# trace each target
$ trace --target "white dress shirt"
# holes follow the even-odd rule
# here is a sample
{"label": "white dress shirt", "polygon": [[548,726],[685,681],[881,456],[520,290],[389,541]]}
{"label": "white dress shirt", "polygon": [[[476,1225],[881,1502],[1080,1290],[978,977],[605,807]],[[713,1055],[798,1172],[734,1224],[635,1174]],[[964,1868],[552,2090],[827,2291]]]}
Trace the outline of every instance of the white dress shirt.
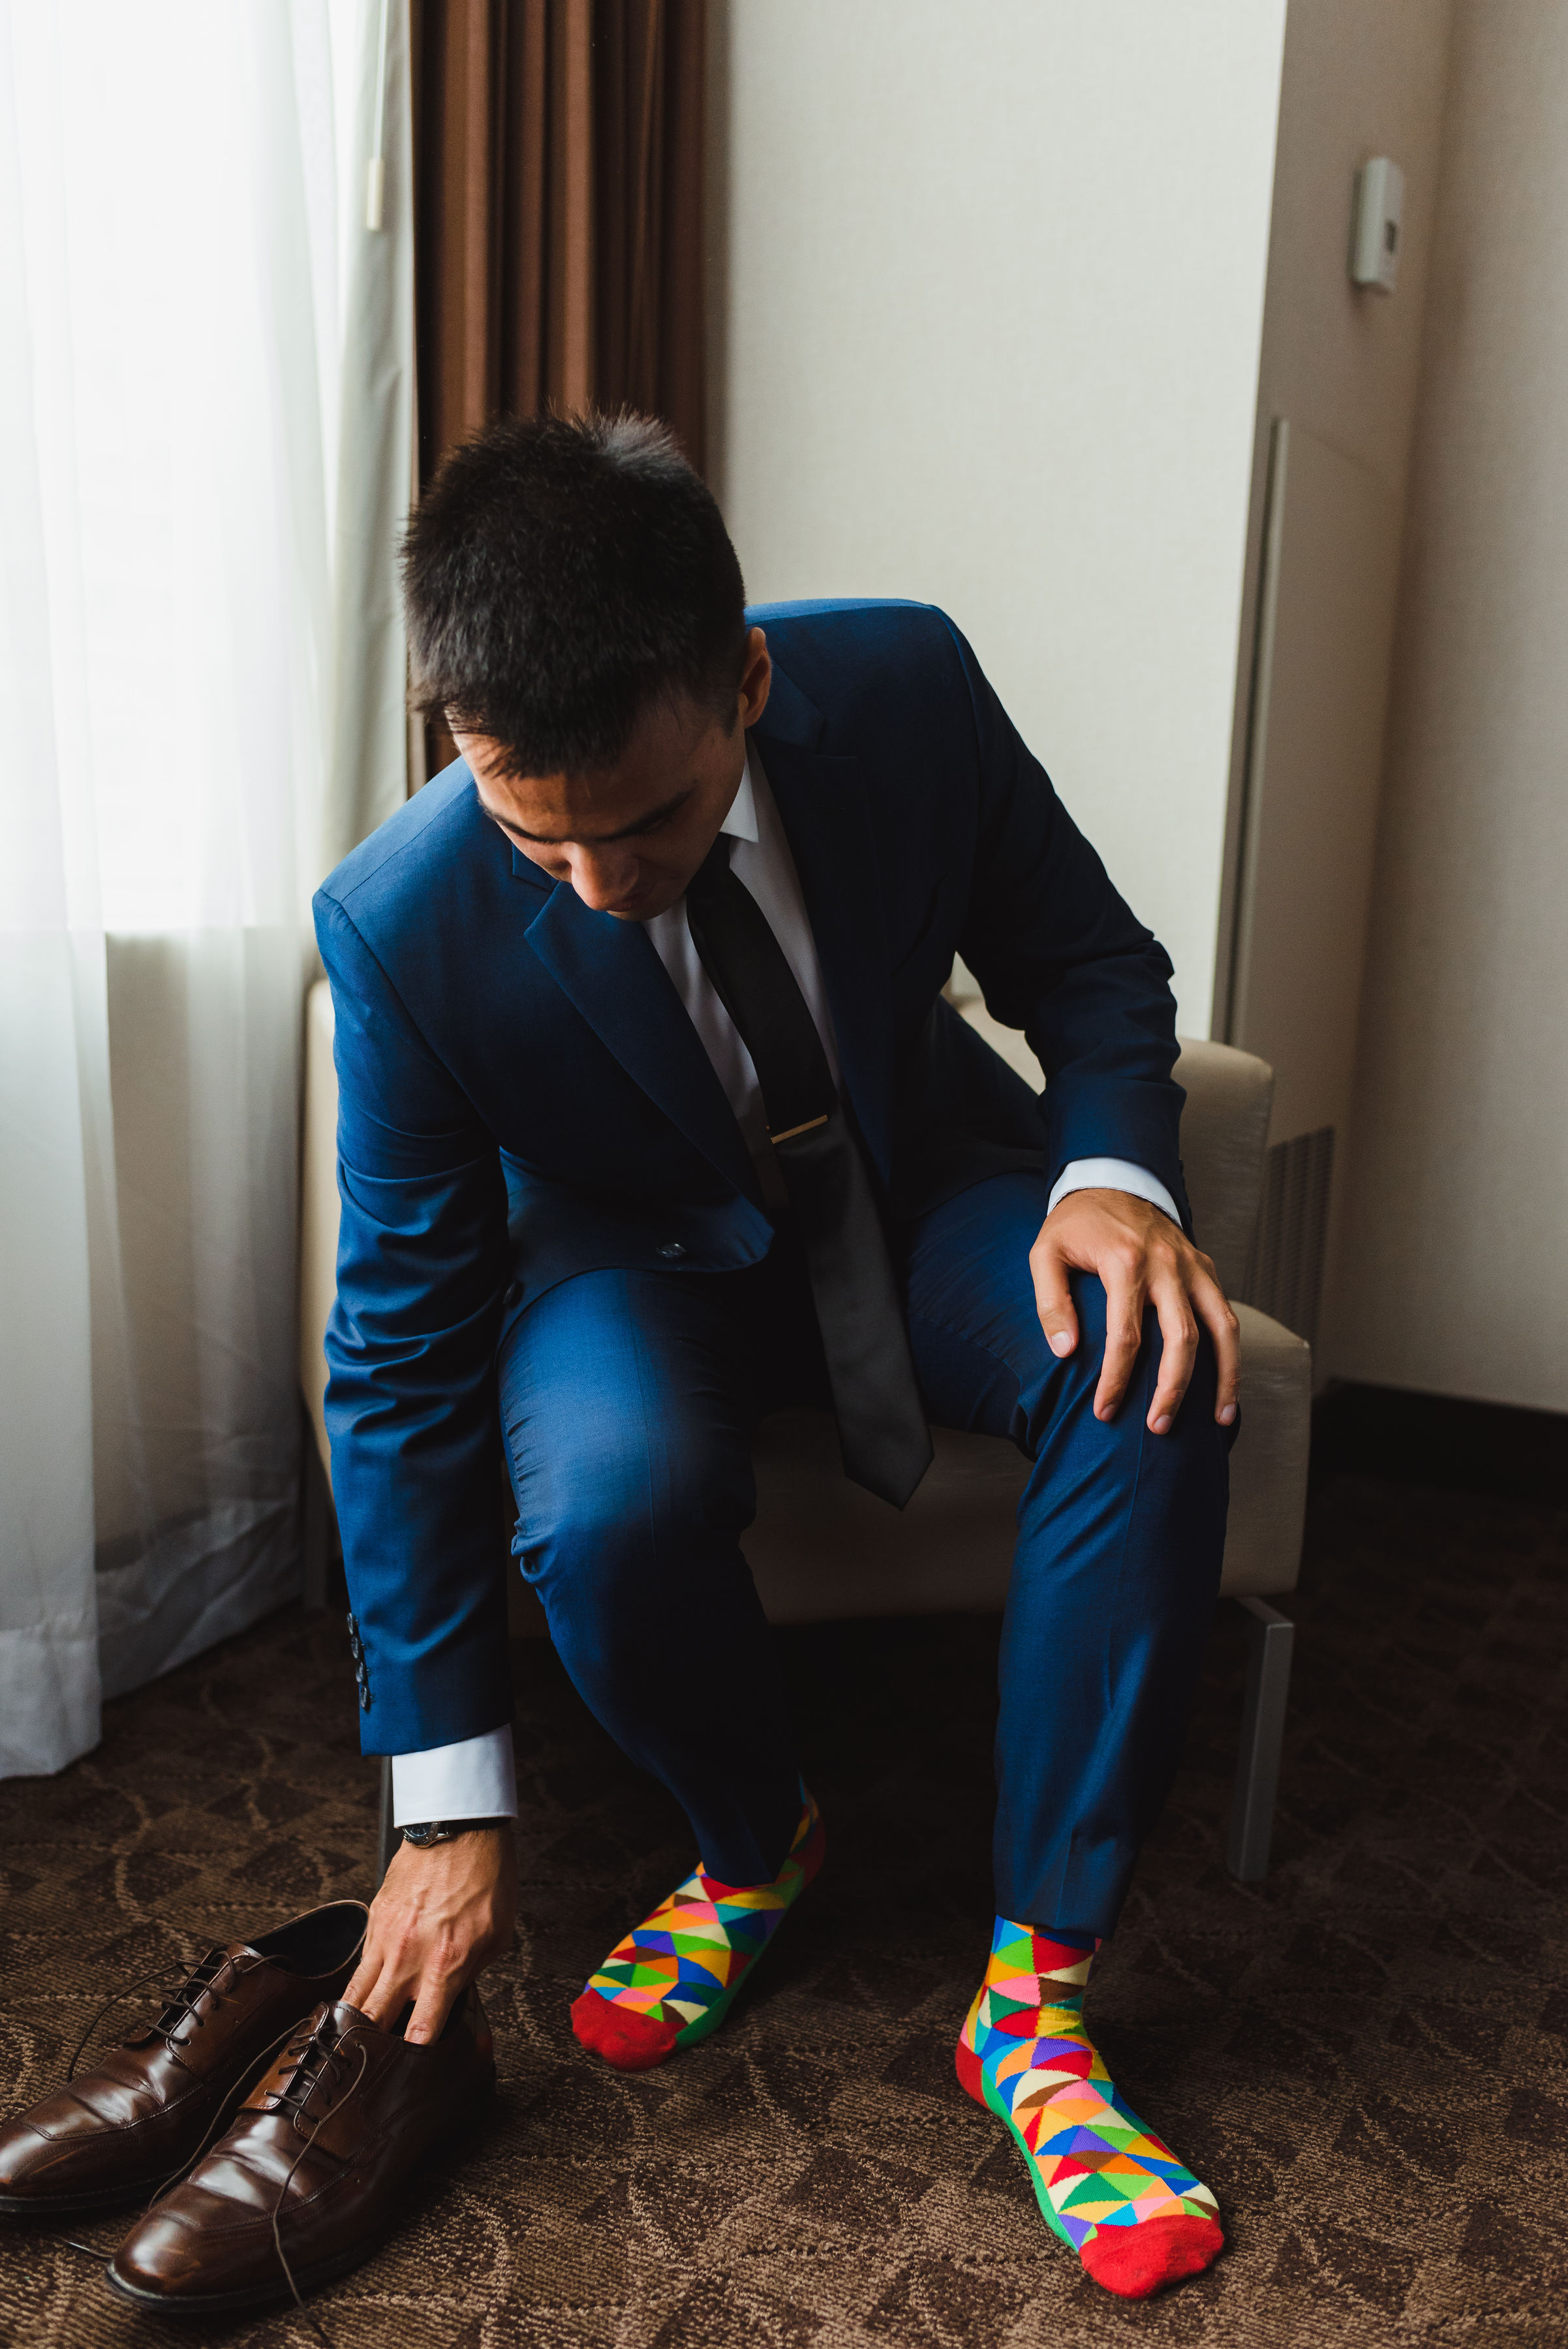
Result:
{"label": "white dress shirt", "polygon": [[[740,786],[721,833],[732,840],[730,870],[755,899],[782,948],[818,1030],[836,1086],[840,1081],[839,1061],[825,985],[791,851],[770,790],[749,750]],[[766,1204],[775,1211],[788,1206],[785,1186],[768,1135],[760,1086],[751,1056],[697,954],[682,900],[644,926],[713,1065],[754,1161]]]}
{"label": "white dress shirt", "polygon": [[[742,778],[722,832],[732,838],[731,870],[754,897],[784,953],[818,1030],[836,1083],[840,1066],[822,973],[788,842],[760,762],[749,749]],[[767,1134],[760,1088],[752,1057],[701,964],[691,936],[683,899],[646,924],[647,931],[714,1067],[757,1167],[765,1202],[775,1209],[785,1204],[784,1180]],[[507,1725],[452,1744],[393,1758],[393,1818],[399,1826],[424,1820],[516,1816],[512,1728]],[[1048,1211],[1075,1189],[1108,1186],[1145,1198],[1179,1221],[1174,1200],[1156,1176],[1134,1163],[1101,1157],[1073,1162],[1059,1176],[1050,1194]]]}

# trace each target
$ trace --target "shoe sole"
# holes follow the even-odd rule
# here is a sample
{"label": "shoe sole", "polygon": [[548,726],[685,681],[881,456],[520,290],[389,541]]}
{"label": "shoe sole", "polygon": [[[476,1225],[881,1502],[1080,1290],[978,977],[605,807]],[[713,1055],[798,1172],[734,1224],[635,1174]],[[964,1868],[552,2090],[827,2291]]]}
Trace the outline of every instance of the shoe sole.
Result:
{"label": "shoe sole", "polygon": [[[239,2313],[294,2302],[295,2294],[281,2273],[275,2285],[244,2287],[223,2293],[167,2295],[142,2287],[117,2275],[112,2260],[105,2269],[105,2281],[116,2294],[141,2310],[171,2318],[194,2318]],[[300,2298],[347,2275],[372,2258],[396,2230],[400,2214],[395,2214],[370,2239],[313,2266],[295,2270],[295,2281]],[[410,2184],[422,2169],[441,2159],[483,2124],[491,2107],[496,2084],[493,2075],[470,2100],[449,2129],[426,2150],[404,2184]]]}
{"label": "shoe sole", "polygon": [[137,2184],[101,2189],[90,2195],[82,2194],[47,2199],[0,2195],[0,2219],[45,2221],[89,2216],[100,2212],[109,2212],[147,2201],[159,2187],[169,2181],[169,2172],[161,2172]]}

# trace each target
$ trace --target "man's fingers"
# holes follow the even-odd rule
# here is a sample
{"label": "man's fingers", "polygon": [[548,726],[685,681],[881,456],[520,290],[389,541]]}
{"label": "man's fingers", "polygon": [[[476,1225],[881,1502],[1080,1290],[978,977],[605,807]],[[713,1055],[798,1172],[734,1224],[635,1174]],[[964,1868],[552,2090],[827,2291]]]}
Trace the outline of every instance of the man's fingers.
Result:
{"label": "man's fingers", "polygon": [[343,2002],[362,2013],[369,2013],[369,2002],[373,1996],[381,1971],[379,1959],[367,1956],[360,1963],[343,1993]]}
{"label": "man's fingers", "polygon": [[406,2005],[417,1984],[421,1966],[411,1917],[385,1887],[371,1907],[363,1953],[343,1999],[376,2023],[384,2026]]}
{"label": "man's fingers", "polygon": [[409,2002],[416,1988],[417,1973],[407,1964],[383,1961],[364,1976],[362,1995],[352,1995],[362,1981],[358,1975],[345,1994],[345,2002],[354,2006],[379,2027],[386,2027]]}
{"label": "man's fingers", "polygon": [[1054,1356],[1064,1359],[1075,1350],[1079,1336],[1077,1319],[1071,1297],[1066,1264],[1056,1247],[1043,1236],[1036,1241],[1030,1258],[1040,1322]]}
{"label": "man's fingers", "polygon": [[491,1952],[491,1942],[478,1940],[465,1953],[446,1940],[428,1952],[404,2035],[417,2049],[441,2036],[441,2026]]}
{"label": "man's fingers", "polygon": [[1162,1349],[1159,1373],[1146,1423],[1156,1435],[1168,1434],[1191,1377],[1197,1353],[1198,1328],[1184,1286],[1173,1272],[1150,1293],[1161,1325]]}
{"label": "man's fingers", "polygon": [[389,2030],[412,2002],[413,2012],[402,2035],[413,2044],[426,2044],[438,2036],[452,2004],[466,1983],[468,1971],[444,1949],[410,1961],[394,1962],[360,1970],[345,1993],[345,2002],[355,2007],[379,2028]]}
{"label": "man's fingers", "polygon": [[1094,1405],[1096,1418],[1105,1422],[1113,1418],[1123,1399],[1140,1347],[1145,1291],[1141,1279],[1130,1277],[1126,1268],[1103,1264],[1100,1274],[1106,1291],[1106,1337],[1104,1359]]}
{"label": "man's fingers", "polygon": [[1216,1421],[1224,1426],[1234,1424],[1239,1406],[1240,1368],[1240,1327],[1238,1318],[1215,1279],[1205,1275],[1193,1284],[1192,1299],[1194,1309],[1213,1340],[1217,1361]]}
{"label": "man's fingers", "polygon": [[1200,1326],[1212,1337],[1217,1357],[1216,1421],[1232,1426],[1238,1414],[1240,1336],[1237,1318],[1224,1297],[1212,1265],[1151,1206],[1118,1193],[1090,1190],[1071,1195],[1052,1211],[1030,1254],[1040,1319],[1054,1352],[1061,1356],[1074,1351],[1081,1335],[1067,1281],[1069,1267],[1098,1276],[1106,1296],[1106,1343],[1094,1403],[1096,1418],[1111,1421],[1124,1400],[1141,1346],[1146,1304],[1154,1301],[1161,1330],[1161,1361],[1147,1423],[1158,1435],[1170,1432],[1194,1371]]}
{"label": "man's fingers", "polygon": [[461,1992],[462,1986],[428,1978],[422,1985],[410,2019],[403,2034],[408,2043],[415,2044],[432,2044],[439,2036],[452,2005]]}

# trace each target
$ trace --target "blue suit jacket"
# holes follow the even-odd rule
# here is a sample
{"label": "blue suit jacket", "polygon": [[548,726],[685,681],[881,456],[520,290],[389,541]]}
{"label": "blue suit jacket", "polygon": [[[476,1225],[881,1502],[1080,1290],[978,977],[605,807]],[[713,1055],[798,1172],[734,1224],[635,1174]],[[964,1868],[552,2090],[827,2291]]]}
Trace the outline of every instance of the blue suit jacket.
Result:
{"label": "blue suit jacket", "polygon": [[[643,926],[592,912],[513,848],[481,812],[468,768],[458,761],[341,863],[316,897],[317,936],[333,989],[340,1101],[338,1295],[327,1341],[334,1486],[352,1604],[363,1640],[366,1751],[412,1752],[477,1734],[510,1718],[494,1362],[505,1319],[574,1272],[605,1267],[670,1268],[661,1248],[679,1239],[683,1268],[738,1268],[760,1260],[773,1236],[750,1157],[714,1071]],[[826,983],[846,1089],[895,1221],[1002,1167],[1115,1155],[1147,1166],[1183,1208],[1169,960],[1118,895],[948,619],[912,604],[844,602],[759,608],[774,661],[773,693],[753,737],[792,848]],[[1040,1101],[940,999],[956,949],[999,1020],[1024,1030],[1050,1081]]]}

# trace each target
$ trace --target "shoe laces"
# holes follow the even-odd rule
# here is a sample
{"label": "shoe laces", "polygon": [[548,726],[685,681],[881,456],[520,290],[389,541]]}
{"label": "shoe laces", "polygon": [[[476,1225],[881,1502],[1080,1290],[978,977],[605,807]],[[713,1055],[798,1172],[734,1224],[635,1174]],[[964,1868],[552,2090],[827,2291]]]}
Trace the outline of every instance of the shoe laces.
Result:
{"label": "shoe laces", "polygon": [[[338,2042],[330,2011],[303,2028],[288,2046],[278,2068],[280,2075],[287,2078],[287,2085],[269,2090],[269,2111],[287,2112],[302,2123],[306,2116],[306,2108],[315,2088],[325,2083],[330,2091],[348,2060]],[[361,2050],[360,2074],[365,2061]]]}
{"label": "shoe laces", "polygon": [[[306,2027],[288,2046],[281,2070],[289,2073],[289,2085],[269,2092],[268,2109],[275,2114],[288,2113],[297,2127],[306,2122],[308,2103],[316,2088],[325,2083],[329,2094],[349,2060],[337,2037],[330,2010]],[[353,2050],[358,2064],[346,2090],[314,2116],[308,2134],[280,2184],[270,2214],[275,2252],[296,2308],[325,2349],[335,2349],[328,2333],[302,2297],[282,2242],[280,2220],[285,2200],[296,2171],[312,2148],[322,2127],[348,2104],[363,2079],[369,2062],[368,2048],[362,2044]]]}
{"label": "shoe laces", "polygon": [[204,2001],[209,2013],[225,2002],[228,1992],[217,1986],[226,1974],[232,1979],[236,1964],[232,1956],[214,1945],[193,1965],[184,1964],[171,1980],[167,1959],[120,1986],[97,2009],[76,2044],[65,2076],[68,2082],[104,2015],[155,1984],[159,2004],[156,2017],[139,2036],[160,2035],[173,2054],[183,2042],[176,2035],[189,2024],[203,2029],[209,2015],[201,2009]]}

